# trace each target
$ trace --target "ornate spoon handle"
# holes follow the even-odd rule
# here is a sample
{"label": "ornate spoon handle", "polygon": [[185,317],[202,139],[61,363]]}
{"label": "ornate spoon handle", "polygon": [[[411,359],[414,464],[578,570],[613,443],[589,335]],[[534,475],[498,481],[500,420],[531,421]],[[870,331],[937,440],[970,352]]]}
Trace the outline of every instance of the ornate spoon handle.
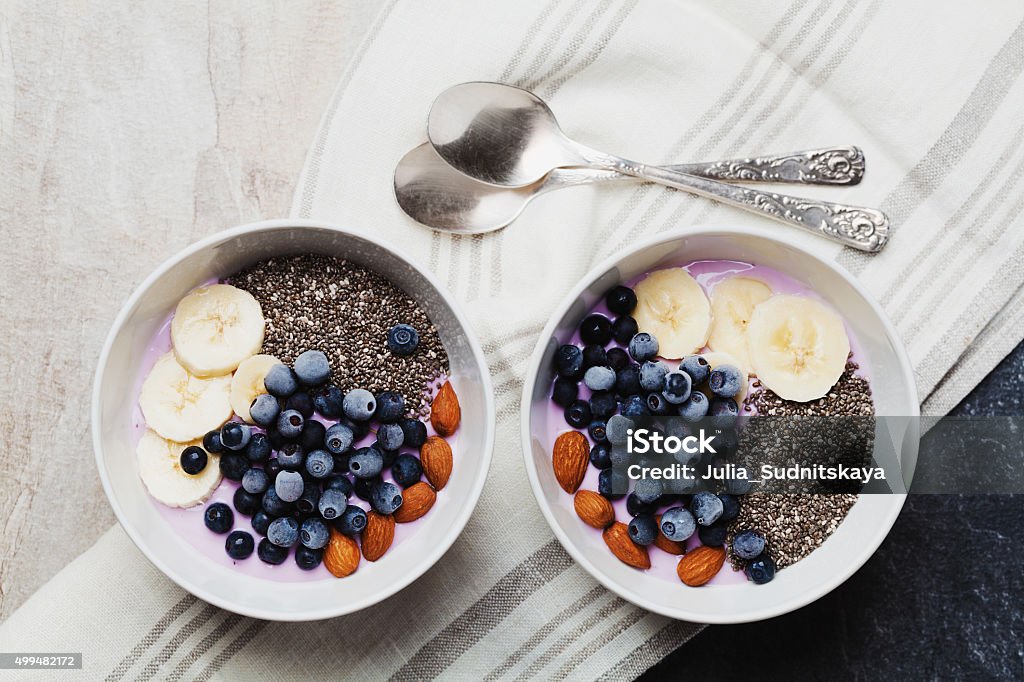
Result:
{"label": "ornate spoon handle", "polygon": [[711,162],[674,165],[668,167],[683,173],[725,181],[742,182],[784,182],[804,184],[853,185],[861,181],[866,167],[863,152],[856,146],[848,146],[795,152],[787,154]]}

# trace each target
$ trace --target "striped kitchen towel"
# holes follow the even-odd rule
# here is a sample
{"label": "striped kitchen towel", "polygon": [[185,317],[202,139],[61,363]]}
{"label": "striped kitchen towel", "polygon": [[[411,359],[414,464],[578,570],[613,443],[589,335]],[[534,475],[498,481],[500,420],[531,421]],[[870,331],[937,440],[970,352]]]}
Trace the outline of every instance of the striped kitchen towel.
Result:
{"label": "striped kitchen towel", "polygon": [[[312,146],[295,196],[294,215],[340,222],[400,245],[434,270],[465,305],[487,353],[497,393],[498,433],[494,463],[476,514],[457,543],[426,576],[373,610],[323,623],[277,624],[236,616],[199,602],[160,576],[116,528],[35,595],[0,628],[5,650],[85,650],[87,674],[114,679],[390,678],[394,679],[633,678],[699,631],[700,626],[650,614],[610,594],[571,561],[545,525],[528,488],[518,437],[520,380],[543,323],[555,304],[593,264],[642,237],[691,225],[740,221],[797,242],[850,268],[883,303],[909,346],[925,411],[939,415],[957,402],[1024,335],[1024,122],[1024,5],[992,2],[983,10],[955,1],[807,0],[716,3],[622,0],[390,1],[343,77]],[[407,220],[394,202],[390,185],[395,164],[408,149],[424,141],[425,116],[433,98],[452,83],[483,78],[531,88],[549,100],[568,134],[595,147],[650,162],[689,161],[853,143],[865,149],[869,171],[859,187],[809,191],[841,201],[883,207],[895,222],[894,236],[883,255],[869,256],[680,192],[639,185],[576,189],[547,196],[532,205],[510,230],[478,238],[435,234]],[[389,635],[367,641],[363,634],[384,622]]]}

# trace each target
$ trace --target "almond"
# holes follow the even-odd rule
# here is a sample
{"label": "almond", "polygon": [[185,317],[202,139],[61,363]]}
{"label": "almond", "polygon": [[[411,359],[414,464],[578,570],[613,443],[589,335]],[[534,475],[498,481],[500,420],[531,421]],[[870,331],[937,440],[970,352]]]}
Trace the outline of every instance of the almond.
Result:
{"label": "almond", "polygon": [[690,586],[700,586],[705,584],[713,578],[723,566],[726,555],[725,549],[721,547],[700,546],[682,558],[677,565],[677,574],[682,582]]}
{"label": "almond", "polygon": [[611,502],[601,495],[593,491],[587,490],[579,490],[576,494],[574,500],[574,507],[577,514],[585,523],[595,528],[602,529],[614,522],[615,514]]}
{"label": "almond", "polygon": [[568,431],[558,436],[553,447],[552,458],[553,468],[556,479],[563,490],[570,494],[575,493],[581,484],[586,473],[589,461],[589,447],[586,437],[578,431]]}
{"label": "almond", "polygon": [[453,469],[452,451],[447,441],[438,436],[430,436],[420,449],[420,461],[427,479],[436,491],[444,488],[448,481]]}
{"label": "almond", "polygon": [[646,569],[651,567],[650,559],[646,548],[633,542],[629,536],[628,527],[620,522],[616,522],[604,530],[603,539],[613,554],[621,561],[635,568]]}
{"label": "almond", "polygon": [[360,560],[360,550],[355,540],[341,533],[335,529],[331,528],[329,542],[324,551],[323,562],[326,568],[334,575],[339,578],[345,577],[352,574],[357,570]]}
{"label": "almond", "polygon": [[372,562],[382,557],[392,544],[395,532],[395,518],[390,515],[383,515],[371,510],[367,515],[367,522],[362,534],[362,553],[367,560]]}
{"label": "almond", "polygon": [[436,499],[436,493],[430,485],[422,481],[414,484],[403,491],[403,504],[394,512],[394,520],[400,523],[408,523],[419,519],[431,509]]}
{"label": "almond", "polygon": [[677,555],[682,555],[686,552],[684,543],[671,540],[662,533],[660,528],[661,524],[661,517],[659,514],[656,518],[656,522],[658,526],[658,532],[653,545],[670,554]]}
{"label": "almond", "polygon": [[457,396],[449,381],[446,381],[431,404],[431,423],[437,434],[446,437],[452,435],[458,427],[461,419],[461,410]]}

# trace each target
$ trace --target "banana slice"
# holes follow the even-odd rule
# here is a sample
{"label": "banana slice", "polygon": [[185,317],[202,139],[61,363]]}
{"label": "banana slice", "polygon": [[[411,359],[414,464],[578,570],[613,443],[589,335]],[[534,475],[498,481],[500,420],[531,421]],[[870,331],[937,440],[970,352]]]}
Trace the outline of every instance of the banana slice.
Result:
{"label": "banana slice", "polygon": [[652,334],[659,341],[659,355],[668,359],[678,359],[698,351],[706,345],[711,324],[711,307],[701,286],[683,268],[670,268],[652,272],[634,287],[638,302],[633,314],[640,331]]}
{"label": "banana slice", "polygon": [[220,472],[218,455],[208,453],[208,464],[198,475],[190,475],[181,469],[180,460],[181,451],[190,445],[201,445],[201,441],[186,443],[176,442],[164,439],[151,429],[147,429],[138,444],[136,450],[140,476],[150,495],[163,504],[170,507],[187,508],[206,501],[221,482],[222,477]]}
{"label": "banana slice", "polygon": [[193,376],[179,364],[173,353],[167,353],[158,360],[144,381],[140,392],[139,403],[148,426],[163,438],[178,442],[185,442],[200,438],[206,433],[223,425],[233,415],[230,399],[231,376],[223,376],[203,379]]}
{"label": "banana slice", "polygon": [[264,336],[264,319],[259,302],[247,291],[226,284],[215,284],[194,290],[178,303],[171,325],[171,335],[175,353],[180,363],[194,376],[203,377],[224,375],[234,371],[243,360],[260,352]]}
{"label": "banana slice", "polygon": [[[701,354],[708,362],[711,370],[722,365],[732,365],[740,369],[741,373],[747,371],[735,356],[729,353],[721,351],[710,351]],[[741,385],[740,391],[736,394],[735,399],[738,404],[742,406],[743,401],[748,394],[749,386],[749,380],[744,380]],[[708,397],[713,397],[711,390],[705,387],[703,390]]]}
{"label": "banana slice", "polygon": [[250,405],[257,396],[267,393],[264,380],[271,367],[283,363],[275,357],[267,354],[258,354],[244,360],[240,363],[231,380],[230,393],[230,402],[234,412],[246,422],[253,423],[249,410]]}
{"label": "banana slice", "polygon": [[738,367],[750,374],[751,366],[747,345],[746,329],[754,308],[772,296],[772,290],[760,280],[737,276],[719,282],[711,292],[711,306],[713,321],[707,345],[714,351],[722,351],[733,355],[738,362]]}
{"label": "banana slice", "polygon": [[838,380],[844,371],[850,350],[849,341],[842,318],[833,310],[817,300],[795,295],[777,295],[758,305],[755,309],[747,328],[748,348],[753,369],[762,383],[784,399],[803,402],[823,397]]}

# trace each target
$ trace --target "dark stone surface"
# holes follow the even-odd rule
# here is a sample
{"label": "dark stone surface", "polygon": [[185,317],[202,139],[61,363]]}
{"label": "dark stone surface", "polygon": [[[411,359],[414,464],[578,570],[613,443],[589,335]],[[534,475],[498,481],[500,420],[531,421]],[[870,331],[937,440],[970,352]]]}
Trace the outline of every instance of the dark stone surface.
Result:
{"label": "dark stone surface", "polygon": [[[792,679],[813,680],[1024,679],[1024,495],[981,496],[921,495],[909,498],[890,535],[866,565],[832,593],[795,612],[759,623],[710,627],[647,672],[641,679],[732,680]],[[1022,343],[953,411],[954,415],[1019,415],[1024,413],[1024,347]]]}

